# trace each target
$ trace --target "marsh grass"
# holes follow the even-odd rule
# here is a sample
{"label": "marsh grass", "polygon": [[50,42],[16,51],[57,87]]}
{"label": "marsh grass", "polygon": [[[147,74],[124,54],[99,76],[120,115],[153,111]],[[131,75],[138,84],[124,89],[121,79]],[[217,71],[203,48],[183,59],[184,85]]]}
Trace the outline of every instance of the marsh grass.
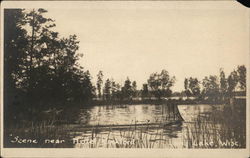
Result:
{"label": "marsh grass", "polygon": [[102,129],[98,129],[98,126],[95,126],[89,133],[85,132],[80,136],[74,139],[76,140],[80,140],[75,146],[75,147],[80,148],[175,148],[177,147],[172,144],[170,137],[165,133],[166,131],[165,126],[164,128],[162,123],[157,127],[150,124],[148,124],[144,126],[137,125],[136,123],[130,123],[129,127],[118,129],[116,127],[112,127],[112,126],[107,130],[102,131]]}
{"label": "marsh grass", "polygon": [[244,105],[239,104],[237,105],[227,105],[221,110],[214,110],[213,113],[205,115],[200,114],[194,122],[188,123],[184,129],[183,147],[186,148],[246,148],[246,113]]}
{"label": "marsh grass", "polygon": [[[31,121],[29,126],[25,125],[18,125],[10,127],[7,129],[5,129],[5,139],[4,139],[6,148],[7,147],[14,147],[21,148],[25,147],[38,148],[54,148],[69,147],[73,147],[72,143],[69,140],[71,139],[68,134],[67,131],[71,131],[71,127],[67,125],[54,125],[53,123],[45,121],[43,122],[35,123]],[[35,139],[37,143],[31,142],[30,141]],[[63,139],[63,142],[59,143],[59,139],[61,142]]]}

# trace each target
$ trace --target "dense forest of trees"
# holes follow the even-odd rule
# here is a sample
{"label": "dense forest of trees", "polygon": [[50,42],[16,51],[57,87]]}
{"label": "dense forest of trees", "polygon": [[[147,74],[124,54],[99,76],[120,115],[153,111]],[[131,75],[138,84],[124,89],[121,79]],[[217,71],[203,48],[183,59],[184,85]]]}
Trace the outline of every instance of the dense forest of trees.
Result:
{"label": "dense forest of trees", "polygon": [[[52,108],[63,108],[68,107],[72,108],[75,105],[90,105],[92,100],[105,101],[131,101],[135,99],[145,100],[146,99],[152,99],[159,100],[171,97],[172,93],[172,89],[176,80],[175,76],[170,76],[168,71],[163,69],[162,71],[153,73],[148,77],[147,82],[142,85],[142,89],[138,89],[137,82],[132,80],[128,77],[122,84],[117,82],[112,78],[108,78],[104,81],[104,72],[100,70],[97,75],[97,80],[96,85],[91,82],[92,78],[89,71],[84,69],[78,62],[84,54],[78,53],[79,45],[76,35],[71,35],[68,37],[61,37],[59,33],[53,30],[56,25],[54,20],[43,16],[47,11],[44,9],[30,10],[30,11],[19,9],[4,9],[4,96],[5,120],[18,120],[19,115],[31,116],[36,115],[36,111],[40,111]],[[185,78],[184,83],[184,91],[177,96],[184,94],[188,97],[195,97],[198,99],[225,100],[230,97],[234,97],[237,86],[244,92],[246,91],[246,66],[240,65],[227,78],[222,68],[219,76],[207,76],[201,81],[193,77]]]}

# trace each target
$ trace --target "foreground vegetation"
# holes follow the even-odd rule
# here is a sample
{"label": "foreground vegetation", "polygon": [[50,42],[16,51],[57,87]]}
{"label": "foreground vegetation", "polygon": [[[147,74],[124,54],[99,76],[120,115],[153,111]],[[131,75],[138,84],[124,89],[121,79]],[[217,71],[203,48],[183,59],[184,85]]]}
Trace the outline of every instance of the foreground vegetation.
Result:
{"label": "foreground vegetation", "polygon": [[238,100],[232,105],[225,106],[222,110],[216,110],[211,114],[208,115],[200,114],[198,118],[193,122],[187,125],[184,130],[185,135],[184,139],[185,143],[185,147],[190,148],[246,148],[246,100],[242,99],[243,100]]}

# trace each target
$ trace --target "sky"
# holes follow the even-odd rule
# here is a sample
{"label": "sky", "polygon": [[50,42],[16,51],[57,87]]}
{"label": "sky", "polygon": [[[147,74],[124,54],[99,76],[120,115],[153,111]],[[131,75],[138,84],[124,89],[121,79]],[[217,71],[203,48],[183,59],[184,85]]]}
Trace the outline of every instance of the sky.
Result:
{"label": "sky", "polygon": [[249,50],[249,14],[248,10],[234,2],[224,2],[222,6],[217,3],[197,3],[193,4],[181,2],[168,2],[158,1],[154,3],[150,2],[121,2],[113,3],[109,2],[91,3],[90,2],[60,7],[48,8],[47,16],[55,20],[56,25],[55,29],[63,36],[67,36],[70,34],[76,34],[80,43],[80,47],[79,52],[84,54],[83,58],[80,60],[80,64],[87,70],[89,70],[95,84],[97,72],[101,69],[104,73],[104,78],[111,78],[122,84],[127,77],[136,81],[139,89],[145,84],[151,73],[160,71],[165,68],[171,75],[177,78],[173,91],[180,91],[184,89],[183,83],[185,77],[196,77],[200,80],[209,75],[219,75],[219,69],[223,67],[227,75],[239,65],[245,64],[246,66]]}

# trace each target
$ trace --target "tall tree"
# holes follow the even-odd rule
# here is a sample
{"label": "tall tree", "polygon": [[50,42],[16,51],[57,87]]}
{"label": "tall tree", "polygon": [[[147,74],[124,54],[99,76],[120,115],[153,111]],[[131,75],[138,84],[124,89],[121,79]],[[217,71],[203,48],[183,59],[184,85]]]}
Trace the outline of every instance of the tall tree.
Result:
{"label": "tall tree", "polygon": [[185,78],[184,81],[184,89],[187,90],[188,88],[188,78]]}
{"label": "tall tree", "polygon": [[224,93],[226,93],[227,87],[227,79],[226,79],[224,70],[221,68],[220,71],[220,90]]}
{"label": "tall tree", "polygon": [[148,84],[150,88],[150,90],[156,98],[160,99],[164,96],[168,97],[170,96],[172,91],[171,90],[170,88],[174,85],[175,81],[175,77],[173,76],[172,78],[169,74],[168,71],[164,70],[162,70],[161,73],[155,73],[151,74],[148,80]]}
{"label": "tall tree", "polygon": [[132,96],[134,97],[137,97],[137,86],[136,81],[133,81],[132,84],[132,94],[133,92]]}
{"label": "tall tree", "polygon": [[111,82],[108,78],[105,83],[103,93],[104,97],[106,100],[110,100],[111,98]]}
{"label": "tall tree", "polygon": [[194,96],[199,97],[200,93],[200,84],[197,78],[193,78],[191,77],[189,78],[185,78],[184,83],[185,92],[187,97],[190,97],[191,95]]}
{"label": "tall tree", "polygon": [[26,69],[26,62],[22,59],[26,58],[27,42],[28,44],[27,37],[27,31],[22,26],[26,24],[25,19],[25,15],[22,9],[4,9],[4,88],[4,119],[5,125],[8,125],[7,121],[17,121],[17,116],[22,110],[20,109],[26,109],[23,103],[25,100],[23,96],[24,92],[22,85],[24,81],[27,76],[25,73]]}
{"label": "tall tree", "polygon": [[235,71],[232,71],[228,77],[227,82],[228,80],[228,92],[230,96],[234,96],[235,89],[237,85],[238,81],[238,76],[237,71],[233,70]]}
{"label": "tall tree", "polygon": [[124,83],[124,86],[122,88],[122,93],[123,99],[126,99],[127,100],[132,98],[132,94],[133,92],[131,82],[129,78],[127,76],[127,78]]}
{"label": "tall tree", "polygon": [[203,92],[202,92],[204,96],[204,97],[208,97],[211,100],[216,101],[218,99],[219,89],[219,82],[217,76],[213,75],[215,76],[210,75],[209,77],[206,76],[203,80],[202,84],[203,86]]}
{"label": "tall tree", "polygon": [[185,78],[184,83],[184,87],[185,91],[184,91],[188,99],[191,95],[191,93],[189,89],[189,82],[188,78]]}
{"label": "tall tree", "polygon": [[98,92],[98,96],[100,99],[102,95],[101,92],[103,81],[103,72],[101,71],[99,71],[97,75],[97,88]]}
{"label": "tall tree", "polygon": [[28,33],[29,31],[28,38],[28,42],[29,40],[28,46],[29,48],[27,52],[28,58],[26,58],[28,65],[29,70],[27,71],[28,75],[28,83],[30,94],[30,95],[34,94],[32,92],[35,87],[36,82],[35,81],[36,75],[39,75],[40,70],[39,67],[41,66],[45,66],[44,62],[47,61],[46,55],[50,55],[51,51],[44,51],[43,49],[51,40],[53,36],[57,35],[57,33],[51,30],[55,25],[53,20],[49,18],[45,18],[43,15],[47,12],[47,10],[40,8],[37,10],[33,9],[33,10],[26,14],[26,21],[29,27],[27,27]]}
{"label": "tall tree", "polygon": [[191,89],[192,95],[193,95],[197,97],[200,95],[200,87],[199,82],[197,78],[194,78],[190,77],[189,80],[189,88]]}
{"label": "tall tree", "polygon": [[142,99],[149,97],[149,93],[148,86],[147,84],[143,84],[143,89],[142,87],[141,95]]}
{"label": "tall tree", "polygon": [[227,84],[227,80],[225,76],[224,70],[221,68],[220,71],[220,94],[222,98],[222,100],[224,100],[227,92],[228,85]]}
{"label": "tall tree", "polygon": [[112,92],[112,96],[115,100],[116,99],[122,100],[122,94],[121,89],[121,85],[118,83],[113,82],[114,91],[113,89],[114,93],[114,95]]}
{"label": "tall tree", "polygon": [[246,91],[246,69],[245,65],[242,65],[237,67],[238,78],[240,85],[241,90]]}

